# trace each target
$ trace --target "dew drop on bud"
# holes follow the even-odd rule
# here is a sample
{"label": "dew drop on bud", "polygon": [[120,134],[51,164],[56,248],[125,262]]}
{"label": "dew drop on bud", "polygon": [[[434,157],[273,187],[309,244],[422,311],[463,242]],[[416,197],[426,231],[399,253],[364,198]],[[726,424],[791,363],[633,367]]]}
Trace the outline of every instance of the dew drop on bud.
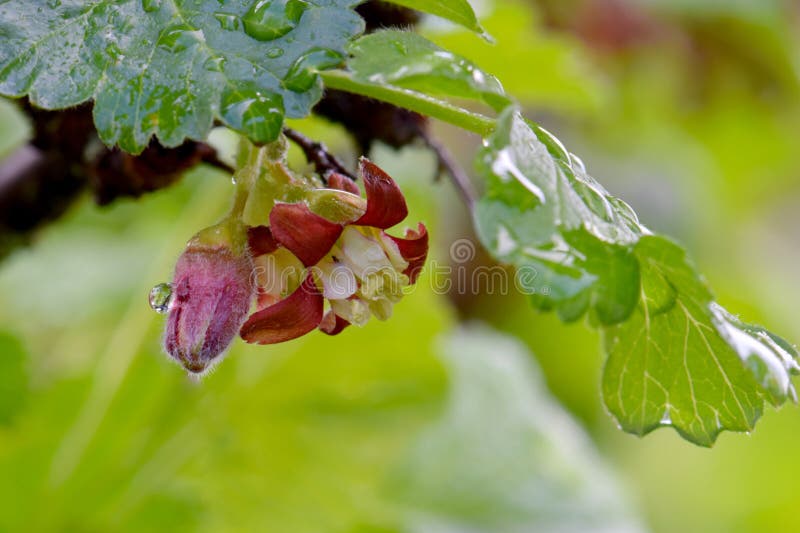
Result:
{"label": "dew drop on bud", "polygon": [[151,289],[149,296],[149,303],[152,309],[161,314],[167,313],[172,299],[172,286],[168,283],[160,283]]}

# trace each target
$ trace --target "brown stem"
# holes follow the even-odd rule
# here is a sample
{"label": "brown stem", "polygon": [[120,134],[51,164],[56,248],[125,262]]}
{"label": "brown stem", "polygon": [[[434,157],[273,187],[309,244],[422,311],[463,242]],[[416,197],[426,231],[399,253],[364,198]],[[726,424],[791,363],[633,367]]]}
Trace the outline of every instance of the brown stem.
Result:
{"label": "brown stem", "polygon": [[435,154],[437,158],[437,178],[443,173],[449,175],[453,184],[459,192],[467,206],[471,211],[477,200],[477,194],[467,174],[455,160],[448,150],[426,130],[421,130],[420,135],[425,143]]}
{"label": "brown stem", "polygon": [[289,128],[284,128],[283,132],[285,136],[296,144],[303,151],[308,162],[312,163],[317,171],[324,180],[327,173],[333,171],[344,175],[356,182],[356,176],[350,172],[334,155],[327,151],[326,147],[321,143],[313,141],[297,131]]}

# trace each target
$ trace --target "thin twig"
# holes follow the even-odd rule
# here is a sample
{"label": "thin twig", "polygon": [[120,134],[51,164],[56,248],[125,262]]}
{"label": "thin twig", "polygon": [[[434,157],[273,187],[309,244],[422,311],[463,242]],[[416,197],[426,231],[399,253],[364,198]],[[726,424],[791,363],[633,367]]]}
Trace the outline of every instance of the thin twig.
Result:
{"label": "thin twig", "polygon": [[289,128],[284,128],[283,132],[285,136],[296,144],[303,151],[308,162],[313,164],[317,172],[325,179],[327,173],[333,171],[346,176],[356,182],[356,176],[350,172],[334,155],[327,151],[326,147],[321,143],[313,141],[297,131]]}
{"label": "thin twig", "polygon": [[437,177],[443,173],[445,173],[449,175],[453,184],[460,193],[468,208],[472,209],[477,200],[477,194],[467,174],[456,161],[446,148],[427,131],[423,129],[420,135],[425,143],[435,154],[437,158]]}

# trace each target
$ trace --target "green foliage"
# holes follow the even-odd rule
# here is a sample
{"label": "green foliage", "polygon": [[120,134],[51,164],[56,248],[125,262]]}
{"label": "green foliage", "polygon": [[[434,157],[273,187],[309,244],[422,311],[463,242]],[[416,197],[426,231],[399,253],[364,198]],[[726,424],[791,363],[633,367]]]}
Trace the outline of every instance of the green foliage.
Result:
{"label": "green foliage", "polygon": [[604,400],[624,430],[642,435],[661,425],[671,425],[686,438],[701,445],[711,445],[721,430],[750,431],[767,401],[777,406],[796,395],[789,376],[798,372],[797,351],[788,343],[763,329],[740,322],[718,306],[680,247],[644,228],[628,205],[610,195],[587,174],[582,163],[568,152],[547,132],[528,123],[512,108],[500,117],[498,129],[480,155],[478,168],[487,180],[487,190],[475,213],[480,238],[496,258],[520,267],[519,285],[540,309],[555,309],[564,320],[576,320],[589,309],[592,321],[604,328],[608,358],[603,381]]}
{"label": "green foliage", "polygon": [[477,33],[489,40],[490,38],[478,21],[476,16],[471,6],[467,0],[386,0],[392,3],[438,16],[451,21]]}
{"label": "green foliage", "polygon": [[118,144],[127,151],[139,153],[154,134],[166,146],[176,146],[186,138],[205,139],[215,118],[261,143],[276,139],[284,117],[304,117],[321,95],[322,87],[314,72],[340,63],[346,42],[362,30],[363,21],[350,9],[353,0],[332,0],[308,3],[297,0],[276,0],[268,3],[234,2],[171,0],[128,0],[124,2],[67,0],[60,2],[39,0],[6,2],[0,8],[0,94],[17,97],[28,95],[34,104],[49,109],[69,107],[93,99],[95,121],[102,140],[109,145]]}
{"label": "green foliage", "polygon": [[439,47],[417,34],[393,30],[387,30],[364,36],[352,42],[348,48],[351,57],[348,61],[348,71],[329,71],[322,74],[326,86],[375,98],[451,123],[483,135],[487,134],[495,127],[492,119],[466,109],[451,100],[456,99],[470,99],[488,104],[499,111],[510,102],[497,79],[479,69],[469,61]]}
{"label": "green foliage", "polygon": [[439,47],[416,33],[394,30],[386,30],[360,37],[348,47],[352,58],[347,62],[353,77],[363,82],[396,86],[435,96],[481,100],[495,108],[501,109],[509,103],[501,84],[495,77],[482,71],[469,61]]}

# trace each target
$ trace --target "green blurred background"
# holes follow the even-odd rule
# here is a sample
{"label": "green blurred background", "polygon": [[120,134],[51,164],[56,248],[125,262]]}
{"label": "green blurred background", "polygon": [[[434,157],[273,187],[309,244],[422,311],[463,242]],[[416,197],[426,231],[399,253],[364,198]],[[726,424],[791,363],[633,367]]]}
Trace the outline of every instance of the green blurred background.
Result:
{"label": "green blurred background", "polygon": [[[215,372],[195,384],[160,352],[161,318],[146,305],[149,287],[167,279],[186,239],[226,211],[231,189],[229,177],[205,167],[189,173],[179,184],[140,199],[97,209],[88,197],[0,265],[0,531],[503,532],[554,531],[800,531],[800,455],[796,451],[800,412],[795,406],[767,411],[752,435],[723,434],[713,450],[697,448],[665,428],[641,439],[620,432],[602,408],[598,387],[602,362],[598,336],[584,325],[563,326],[553,315],[533,313],[522,296],[434,291],[430,270],[387,322],[351,329],[333,339],[317,333],[276,347],[251,347],[238,342]],[[793,340],[800,335],[800,285],[796,281],[800,241],[800,3],[787,0],[639,0],[473,1],[496,45],[432,20],[424,25],[425,35],[495,74],[527,107],[527,115],[557,134],[609,190],[632,204],[645,224],[685,243],[724,306]],[[371,156],[397,178],[410,199],[409,223],[424,220],[433,235],[432,260],[454,269],[473,268],[487,261],[480,253],[468,264],[455,262],[448,253],[455,239],[472,238],[468,216],[447,183],[432,185],[434,159],[422,149],[389,150],[378,146]],[[467,168],[480,140],[437,123],[435,130]],[[309,119],[294,125],[353,160],[341,130]],[[13,148],[25,135],[10,106],[0,107],[0,155]]]}

